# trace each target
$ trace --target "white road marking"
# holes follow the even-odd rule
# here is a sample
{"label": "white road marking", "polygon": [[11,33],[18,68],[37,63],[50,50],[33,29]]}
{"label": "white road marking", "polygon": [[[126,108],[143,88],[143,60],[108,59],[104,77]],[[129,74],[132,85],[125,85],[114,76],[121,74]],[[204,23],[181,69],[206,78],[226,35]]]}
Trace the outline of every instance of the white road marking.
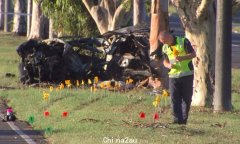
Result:
{"label": "white road marking", "polygon": [[240,45],[234,44],[231,45],[236,46],[240,46]]}
{"label": "white road marking", "polygon": [[[7,123],[11,128],[13,130],[23,139],[29,144],[36,144],[36,142],[35,142],[27,135],[17,127],[14,123],[10,121],[11,122],[7,122]],[[0,112],[0,116],[3,120],[4,119],[4,115]]]}

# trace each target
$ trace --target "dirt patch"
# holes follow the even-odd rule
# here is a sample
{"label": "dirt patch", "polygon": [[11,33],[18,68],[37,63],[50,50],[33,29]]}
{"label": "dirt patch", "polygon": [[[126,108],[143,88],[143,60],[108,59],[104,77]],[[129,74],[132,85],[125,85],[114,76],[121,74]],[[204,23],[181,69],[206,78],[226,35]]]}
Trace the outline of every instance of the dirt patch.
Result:
{"label": "dirt patch", "polygon": [[15,87],[10,87],[4,86],[0,86],[0,90],[9,90],[18,89]]}
{"label": "dirt patch", "polygon": [[105,95],[100,97],[99,97],[91,100],[91,101],[83,103],[80,105],[79,105],[75,108],[73,109],[76,110],[80,110],[88,106],[101,100],[103,100],[101,99],[108,97]]}

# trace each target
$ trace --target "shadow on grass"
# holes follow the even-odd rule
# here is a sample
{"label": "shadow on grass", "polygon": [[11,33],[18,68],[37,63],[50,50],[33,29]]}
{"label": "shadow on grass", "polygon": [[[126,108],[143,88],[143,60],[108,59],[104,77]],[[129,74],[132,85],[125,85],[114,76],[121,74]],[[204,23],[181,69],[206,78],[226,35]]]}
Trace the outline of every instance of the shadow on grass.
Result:
{"label": "shadow on grass", "polygon": [[59,98],[57,98],[51,101],[51,104],[55,103],[64,99],[68,97],[66,96],[62,96]]}
{"label": "shadow on grass", "polygon": [[115,122],[115,124],[112,119],[98,120],[99,119],[88,118],[84,118],[86,119],[82,119],[77,122],[86,123],[97,123],[104,124],[112,126],[121,126],[121,124]]}
{"label": "shadow on grass", "polygon": [[177,126],[171,127],[168,128],[173,131],[170,133],[174,134],[185,135],[189,136],[193,136],[197,135],[200,136],[205,134],[205,132],[203,130],[188,128],[186,126],[182,126],[178,125]]}
{"label": "shadow on grass", "polygon": [[77,106],[72,110],[80,110],[88,106],[101,100],[107,97],[107,95],[103,95],[105,96],[98,97],[89,101],[90,102],[80,103],[82,104]]}
{"label": "shadow on grass", "polygon": [[53,129],[51,133],[46,133],[44,134],[50,135],[54,133],[55,134],[59,134],[68,133],[70,131],[67,129],[64,128],[60,129]]}
{"label": "shadow on grass", "polygon": [[0,86],[0,90],[10,90],[21,89],[18,87],[12,87],[4,86]]}
{"label": "shadow on grass", "polygon": [[123,113],[131,111],[133,109],[134,105],[137,105],[147,100],[143,98],[144,99],[137,99],[137,101],[134,101],[128,104],[122,108],[121,112]]}

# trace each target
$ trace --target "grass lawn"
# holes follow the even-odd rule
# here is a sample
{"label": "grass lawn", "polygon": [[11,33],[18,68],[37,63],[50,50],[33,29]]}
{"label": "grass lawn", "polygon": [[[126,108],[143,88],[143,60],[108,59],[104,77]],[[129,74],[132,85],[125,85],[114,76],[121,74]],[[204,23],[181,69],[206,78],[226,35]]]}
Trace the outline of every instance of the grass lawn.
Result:
{"label": "grass lawn", "polygon": [[240,32],[240,28],[239,24],[236,23],[235,25],[233,22],[233,24],[232,28],[233,26],[232,30],[233,32],[238,33]]}
{"label": "grass lawn", "polygon": [[[32,88],[18,84],[18,74],[17,67],[19,60],[15,50],[18,45],[26,39],[24,38],[15,37],[10,34],[0,32],[0,66],[0,75],[1,79],[0,83],[0,87],[13,87],[16,89],[0,89],[0,96],[7,101],[9,106],[12,106],[17,115],[18,119],[27,121],[31,115],[34,117],[33,128],[37,130],[44,130],[48,128],[50,132],[46,131],[45,136],[50,143],[59,144],[88,144],[111,143],[127,143],[127,142],[147,144],[172,143],[194,143],[198,144],[207,143],[240,143],[240,129],[239,125],[240,121],[240,94],[239,90],[240,84],[240,69],[233,69],[233,87],[232,102],[234,107],[234,111],[219,114],[215,114],[208,108],[192,107],[190,114],[188,126],[181,126],[168,124],[171,120],[171,110],[169,104],[169,100],[161,102],[161,109],[159,122],[154,126],[150,126],[153,121],[153,115],[156,110],[152,103],[155,98],[147,93],[151,90],[141,89],[136,89],[125,93],[113,92],[102,90],[97,90],[96,93],[91,93],[89,88],[83,89],[79,88],[65,89],[57,92],[54,85],[54,91],[49,92],[49,88]],[[48,101],[43,101],[43,91],[51,93]],[[143,111],[146,115],[145,119],[139,119],[139,113]],[[16,77],[10,78],[5,76],[8,72],[16,75]],[[50,116],[44,117],[44,111],[48,111]],[[68,117],[63,117],[62,112],[68,112]]]}

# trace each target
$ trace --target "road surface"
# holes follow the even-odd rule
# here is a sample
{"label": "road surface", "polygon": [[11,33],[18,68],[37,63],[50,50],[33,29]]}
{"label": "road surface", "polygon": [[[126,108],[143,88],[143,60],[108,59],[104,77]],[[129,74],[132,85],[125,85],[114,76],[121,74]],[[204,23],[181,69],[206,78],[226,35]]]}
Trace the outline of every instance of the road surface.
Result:
{"label": "road surface", "polygon": [[18,121],[12,122],[3,122],[2,119],[7,107],[0,97],[0,144],[47,144],[47,142],[42,135],[42,131],[40,131],[32,130],[32,126],[31,128],[26,122],[17,120]]}

